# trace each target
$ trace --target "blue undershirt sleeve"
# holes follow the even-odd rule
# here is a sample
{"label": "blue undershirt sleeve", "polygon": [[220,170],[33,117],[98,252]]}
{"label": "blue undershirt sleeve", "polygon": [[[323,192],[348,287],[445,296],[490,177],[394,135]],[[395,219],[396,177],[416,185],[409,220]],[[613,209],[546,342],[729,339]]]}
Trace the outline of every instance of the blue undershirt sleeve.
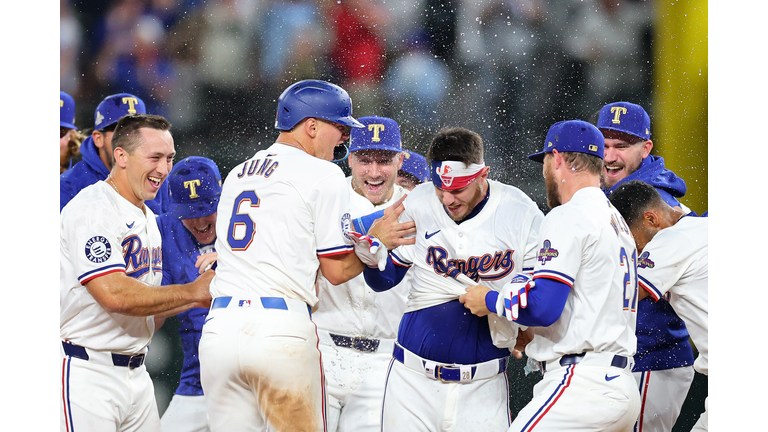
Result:
{"label": "blue undershirt sleeve", "polygon": [[363,271],[364,278],[368,286],[376,292],[382,292],[392,288],[401,282],[409,268],[395,265],[390,255],[387,259],[387,264],[384,271],[380,271],[376,268],[366,267]]}
{"label": "blue undershirt sleeve", "polygon": [[356,218],[352,220],[353,227],[356,232],[364,234],[367,234],[368,229],[370,228],[374,221],[384,215],[384,210],[380,210],[370,214]]}
{"label": "blue undershirt sleeve", "polygon": [[[571,287],[564,283],[552,279],[540,278],[536,280],[534,288],[529,291],[527,297],[528,302],[527,307],[519,309],[519,318],[514,321],[523,326],[545,327],[550,326],[558,320],[564,309]],[[492,312],[497,313],[496,308],[496,303],[499,293],[494,291],[487,292],[485,299],[486,307]],[[506,307],[503,313],[506,314]]]}

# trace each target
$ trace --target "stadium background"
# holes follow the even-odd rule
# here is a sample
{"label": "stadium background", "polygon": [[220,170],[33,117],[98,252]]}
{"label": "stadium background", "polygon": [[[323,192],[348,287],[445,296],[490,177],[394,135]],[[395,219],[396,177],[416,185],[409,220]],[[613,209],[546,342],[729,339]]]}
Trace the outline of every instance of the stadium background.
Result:
{"label": "stadium background", "polygon": [[[540,166],[528,162],[524,156],[539,150],[549,124],[578,117],[589,121],[602,104],[622,99],[643,105],[652,117],[653,153],[665,157],[666,166],[687,181],[688,189],[684,202],[698,214],[708,210],[707,157],[708,6],[706,1],[614,0],[396,0],[392,1],[352,0],[331,1],[275,0],[60,0],[60,88],[74,96],[77,104],[76,123],[81,130],[92,128],[94,108],[103,97],[120,92],[134,93],[144,100],[150,113],[165,115],[173,124],[178,158],[199,154],[215,160],[224,176],[233,166],[274,141],[274,111],[279,93],[289,84],[303,78],[321,78],[344,86],[353,98],[355,116],[380,115],[394,118],[401,126],[404,147],[425,153],[431,135],[442,127],[458,125],[473,129],[483,136],[492,178],[523,188],[546,211]],[[148,366],[155,382],[159,408],[162,414],[177,384],[182,356],[174,319],[169,319],[153,340]],[[707,390],[707,378],[698,374],[674,431],[689,430],[702,410]],[[509,370],[512,387],[529,396],[537,375],[523,376],[521,364],[513,362]],[[528,401],[511,397],[513,415]]]}

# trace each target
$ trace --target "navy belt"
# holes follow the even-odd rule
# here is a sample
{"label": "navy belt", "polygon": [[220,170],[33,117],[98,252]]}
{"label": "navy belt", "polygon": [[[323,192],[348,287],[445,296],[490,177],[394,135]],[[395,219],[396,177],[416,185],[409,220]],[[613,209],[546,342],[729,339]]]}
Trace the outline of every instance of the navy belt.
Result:
{"label": "navy belt", "polygon": [[[490,377],[506,371],[507,363],[507,358],[505,357],[474,365],[437,365],[433,370],[425,369],[426,364],[426,360],[419,358],[421,363],[421,372],[425,372],[431,378],[445,382],[464,382],[479,379],[486,379]],[[404,348],[396,343],[394,347],[393,354],[394,359],[415,370],[417,370],[413,365],[409,366],[410,361],[407,360]],[[470,375],[462,377],[462,372]],[[416,354],[409,353],[412,359]]]}
{"label": "navy belt", "polygon": [[[145,354],[133,355],[127,355],[111,353],[112,362],[114,366],[128,367],[131,369],[139,368],[144,362],[145,358]],[[88,361],[90,358],[85,347],[80,346],[66,342],[62,342],[64,351],[64,353],[68,356]]]}
{"label": "navy belt", "polygon": [[364,352],[376,352],[379,346],[380,342],[378,339],[369,339],[361,337],[351,337],[329,333],[335,345],[342,347],[352,348],[353,349]]}
{"label": "navy belt", "polygon": [[[562,366],[579,364],[582,360],[585,357],[586,353],[582,353],[578,354],[573,354],[565,355],[560,358],[559,363]],[[623,369],[627,366],[628,361],[627,357],[619,355],[614,355],[611,361],[610,366],[618,368]],[[543,372],[546,372],[546,362],[540,362],[540,365]]]}

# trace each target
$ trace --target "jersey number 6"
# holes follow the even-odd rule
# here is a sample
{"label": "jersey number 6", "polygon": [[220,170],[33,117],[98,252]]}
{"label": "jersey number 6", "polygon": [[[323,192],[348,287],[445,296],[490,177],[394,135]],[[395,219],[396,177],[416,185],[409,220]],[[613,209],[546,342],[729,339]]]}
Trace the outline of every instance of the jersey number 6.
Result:
{"label": "jersey number 6", "polygon": [[250,203],[249,208],[257,208],[260,204],[260,200],[254,190],[242,191],[236,198],[229,224],[227,232],[227,242],[233,251],[244,251],[249,247],[253,240],[255,233],[255,223],[247,211],[241,212],[240,207],[246,201]]}

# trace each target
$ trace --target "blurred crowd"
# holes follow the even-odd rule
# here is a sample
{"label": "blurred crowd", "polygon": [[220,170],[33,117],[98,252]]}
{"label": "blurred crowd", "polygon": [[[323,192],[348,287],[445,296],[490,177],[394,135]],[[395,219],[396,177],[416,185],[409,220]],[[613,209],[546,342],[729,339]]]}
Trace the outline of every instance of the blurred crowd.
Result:
{"label": "blurred crowd", "polygon": [[76,126],[80,129],[93,128],[94,107],[107,95],[126,92],[144,100],[148,113],[165,115],[172,123],[179,158],[195,154],[216,160],[224,173],[245,158],[274,141],[274,109],[278,95],[290,83],[310,77],[340,84],[352,95],[355,116],[390,116],[400,124],[405,148],[425,153],[432,135],[444,126],[463,126],[479,132],[486,143],[486,157],[494,177],[532,193],[539,182],[540,168],[528,163],[513,164],[539,148],[549,125],[558,120],[589,117],[605,103],[624,99],[652,109],[651,90],[653,22],[653,1],[649,0],[117,0],[61,0],[61,27],[60,88],[74,97],[77,104]]}

